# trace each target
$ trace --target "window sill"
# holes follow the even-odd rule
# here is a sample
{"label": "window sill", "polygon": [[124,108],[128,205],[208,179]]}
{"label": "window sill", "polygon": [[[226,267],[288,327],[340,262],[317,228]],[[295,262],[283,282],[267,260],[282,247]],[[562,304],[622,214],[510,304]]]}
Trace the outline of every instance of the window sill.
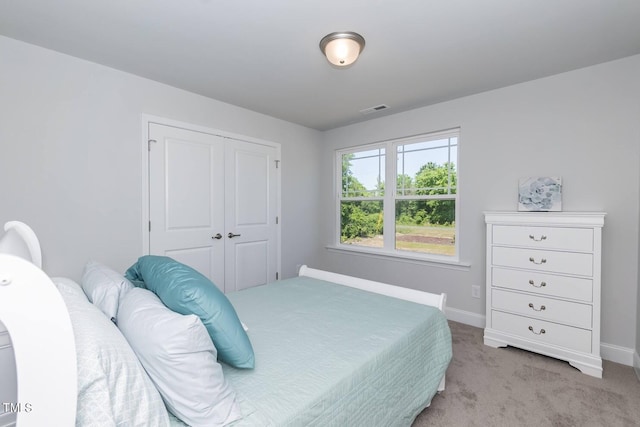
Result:
{"label": "window sill", "polygon": [[346,253],[350,253],[357,256],[362,256],[418,264],[450,269],[468,271],[470,270],[471,264],[466,262],[462,262],[458,260],[429,257],[407,253],[385,251],[380,249],[371,249],[360,247],[355,247],[343,245],[329,245],[325,247],[329,252]]}

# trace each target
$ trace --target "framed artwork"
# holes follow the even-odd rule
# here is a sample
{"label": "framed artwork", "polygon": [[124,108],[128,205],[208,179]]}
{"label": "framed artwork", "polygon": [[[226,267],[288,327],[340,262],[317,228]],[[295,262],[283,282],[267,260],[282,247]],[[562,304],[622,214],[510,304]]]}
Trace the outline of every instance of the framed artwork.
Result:
{"label": "framed artwork", "polygon": [[524,177],[519,180],[519,192],[518,211],[561,211],[561,198],[562,188],[561,177]]}

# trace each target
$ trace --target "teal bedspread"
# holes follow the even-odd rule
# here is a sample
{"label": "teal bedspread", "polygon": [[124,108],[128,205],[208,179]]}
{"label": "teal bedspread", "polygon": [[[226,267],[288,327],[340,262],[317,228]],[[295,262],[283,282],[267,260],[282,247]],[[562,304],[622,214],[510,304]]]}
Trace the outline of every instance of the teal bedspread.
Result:
{"label": "teal bedspread", "polygon": [[242,370],[223,365],[225,375],[238,394],[244,417],[233,426],[409,426],[422,409],[428,406],[452,357],[450,332],[445,317],[438,309],[305,277],[299,277],[228,294],[240,318],[249,328],[248,333],[255,352],[256,365],[254,370]]}

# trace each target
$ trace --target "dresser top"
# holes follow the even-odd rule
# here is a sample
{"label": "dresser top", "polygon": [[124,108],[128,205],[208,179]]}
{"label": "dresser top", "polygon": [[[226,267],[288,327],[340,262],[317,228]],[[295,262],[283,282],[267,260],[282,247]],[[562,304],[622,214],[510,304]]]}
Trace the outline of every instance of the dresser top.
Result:
{"label": "dresser top", "polygon": [[489,211],[484,213],[485,221],[488,224],[537,225],[560,226],[578,226],[601,227],[604,225],[604,218],[607,213],[601,212],[526,212],[504,211]]}

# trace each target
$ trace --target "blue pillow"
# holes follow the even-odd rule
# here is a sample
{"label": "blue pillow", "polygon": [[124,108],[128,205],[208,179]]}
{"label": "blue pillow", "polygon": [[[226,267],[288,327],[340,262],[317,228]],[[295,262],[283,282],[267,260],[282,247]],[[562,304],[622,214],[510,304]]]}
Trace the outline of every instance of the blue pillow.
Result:
{"label": "blue pillow", "polygon": [[218,352],[218,356],[221,361],[237,368],[254,368],[255,362],[253,349],[246,333],[232,305],[223,293],[207,278],[195,270],[168,257],[156,256],[144,256],[139,258],[137,262],[127,270],[125,276],[137,286],[146,288],[155,293],[168,308],[183,315],[194,314],[201,318]]}

